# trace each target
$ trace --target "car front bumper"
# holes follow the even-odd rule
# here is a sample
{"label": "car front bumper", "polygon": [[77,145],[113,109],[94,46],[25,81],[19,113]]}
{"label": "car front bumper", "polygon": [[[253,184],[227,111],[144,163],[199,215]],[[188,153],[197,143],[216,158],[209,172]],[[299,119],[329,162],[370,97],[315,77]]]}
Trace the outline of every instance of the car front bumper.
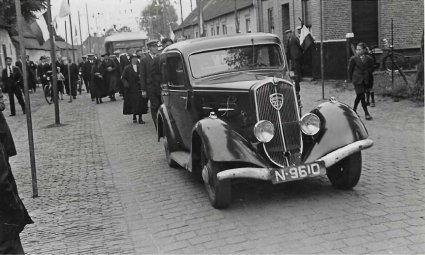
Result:
{"label": "car front bumper", "polygon": [[[345,146],[334,151],[316,160],[318,161],[323,161],[325,168],[330,167],[345,158],[353,154],[362,150],[367,149],[373,146],[373,140],[369,139],[364,139]],[[237,168],[225,170],[217,174],[217,179],[220,180],[240,178],[246,178],[264,180],[271,180],[272,178],[271,171],[274,169],[267,168],[246,167],[242,168]]]}

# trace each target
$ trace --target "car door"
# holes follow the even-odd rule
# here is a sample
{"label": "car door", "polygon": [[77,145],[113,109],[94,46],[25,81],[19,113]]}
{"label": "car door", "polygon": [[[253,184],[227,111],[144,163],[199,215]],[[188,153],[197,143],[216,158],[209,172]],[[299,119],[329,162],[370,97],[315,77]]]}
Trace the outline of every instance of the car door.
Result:
{"label": "car door", "polygon": [[194,122],[191,115],[190,108],[190,87],[188,82],[187,75],[182,56],[179,52],[167,52],[165,55],[165,70],[166,74],[164,77],[166,80],[167,96],[163,92],[164,103],[167,107],[172,119],[174,122],[178,133],[182,141],[182,145],[185,150],[189,150],[191,141],[191,133]]}

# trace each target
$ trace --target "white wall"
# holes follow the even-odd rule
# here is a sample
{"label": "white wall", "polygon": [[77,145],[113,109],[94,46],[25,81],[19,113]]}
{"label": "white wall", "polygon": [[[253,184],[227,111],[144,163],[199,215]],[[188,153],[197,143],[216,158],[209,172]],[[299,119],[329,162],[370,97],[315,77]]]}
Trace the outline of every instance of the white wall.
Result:
{"label": "white wall", "polygon": [[5,66],[5,57],[3,50],[3,45],[7,46],[6,47],[6,53],[8,57],[12,57],[12,58],[14,62],[18,59],[17,58],[16,50],[8,33],[7,30],[0,28],[0,65],[1,71]]}

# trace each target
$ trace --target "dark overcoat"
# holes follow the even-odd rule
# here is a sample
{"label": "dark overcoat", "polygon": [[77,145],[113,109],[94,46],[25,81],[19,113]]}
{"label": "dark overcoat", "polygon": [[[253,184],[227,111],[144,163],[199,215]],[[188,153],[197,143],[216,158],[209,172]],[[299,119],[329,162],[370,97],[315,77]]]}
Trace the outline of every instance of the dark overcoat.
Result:
{"label": "dark overcoat", "polygon": [[[18,238],[20,232],[24,229],[25,225],[33,223],[27,211],[18,194],[16,183],[9,164],[9,157],[16,155],[16,150],[11,133],[5,118],[2,112],[0,112],[0,253],[3,253],[1,248],[3,242]],[[0,110],[3,111],[5,107],[4,105],[2,92],[0,90]]]}
{"label": "dark overcoat", "polygon": [[137,115],[142,114],[146,114],[148,109],[147,105],[148,99],[143,97],[142,96],[140,78],[140,65],[136,65],[137,69],[137,72],[134,71],[133,65],[130,64],[125,67],[122,76],[122,80],[124,87],[124,95],[123,114],[127,115],[128,114],[135,114]]}
{"label": "dark overcoat", "polygon": [[373,70],[374,66],[374,62],[372,58],[368,55],[364,55],[364,59],[362,60],[359,55],[355,55],[350,58],[348,66],[348,76],[349,80],[353,83],[355,90],[357,94],[364,93],[365,87],[369,86],[370,80],[370,75]]}
{"label": "dark overcoat", "polygon": [[105,59],[102,63],[102,67],[104,71],[104,80],[107,85],[109,93],[115,93],[119,91],[119,80],[120,76],[119,71],[119,65],[116,65],[116,64],[113,59]]}
{"label": "dark overcoat", "polygon": [[108,87],[104,79],[105,75],[105,71],[103,68],[102,62],[98,60],[97,60],[92,64],[91,78],[93,86],[92,85],[92,90],[94,97],[99,98],[106,97],[108,94]]}

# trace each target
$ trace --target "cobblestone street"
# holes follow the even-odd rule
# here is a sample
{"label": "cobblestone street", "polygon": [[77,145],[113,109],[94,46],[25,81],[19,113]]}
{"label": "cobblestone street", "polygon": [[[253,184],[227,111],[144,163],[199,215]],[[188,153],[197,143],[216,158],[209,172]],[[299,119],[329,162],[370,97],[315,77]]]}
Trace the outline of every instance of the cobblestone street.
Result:
{"label": "cobblestone street", "polygon": [[[71,104],[63,100],[60,105],[62,127],[47,127],[54,123],[54,107],[46,104],[40,90],[33,98],[33,120],[39,193],[39,198],[32,199],[26,120],[19,110],[16,117],[7,117],[19,154],[10,160],[21,197],[35,223],[26,227],[20,236],[27,254],[57,254],[92,253],[96,254],[189,253],[325,253],[425,253],[425,185],[424,148],[424,106],[407,100],[395,103],[389,98],[377,97],[377,107],[369,109],[374,120],[364,122],[375,145],[363,153],[363,169],[359,184],[351,192],[333,189],[326,176],[278,185],[256,181],[234,183],[232,204],[227,210],[217,210],[211,207],[203,185],[192,178],[186,170],[169,168],[165,160],[162,143],[157,142],[154,126],[149,114],[145,116],[146,125],[133,124],[130,116],[122,116],[122,100],[95,105],[85,93]],[[303,82],[302,86],[303,113],[321,102],[321,87],[317,84]],[[327,98],[334,96],[340,101],[352,105],[355,95],[352,90],[336,89],[328,84],[325,93]],[[359,109],[359,115],[364,120],[363,110]],[[4,115],[9,116],[9,109],[5,109]]]}

